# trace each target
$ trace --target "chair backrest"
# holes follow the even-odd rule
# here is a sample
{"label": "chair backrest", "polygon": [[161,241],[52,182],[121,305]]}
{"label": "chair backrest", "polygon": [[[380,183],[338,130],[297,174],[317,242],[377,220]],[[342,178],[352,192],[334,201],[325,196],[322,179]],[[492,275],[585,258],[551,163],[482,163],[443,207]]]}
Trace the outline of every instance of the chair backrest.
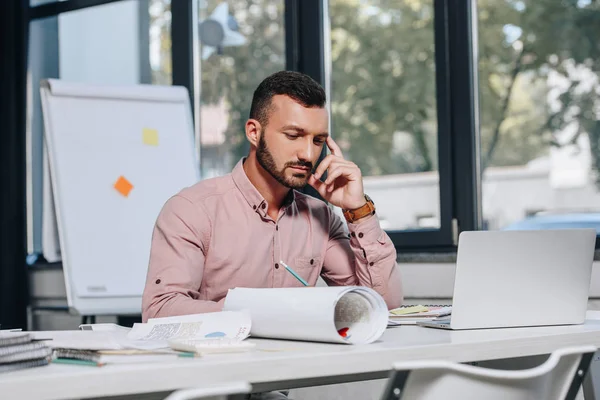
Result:
{"label": "chair backrest", "polygon": [[443,361],[431,361],[398,363],[393,366],[392,374],[382,400],[400,399],[425,400],[446,398],[450,399],[523,400],[541,399],[552,400],[563,400],[568,396],[573,398],[579,389],[593,355],[598,348],[592,346],[582,346],[561,349],[553,352],[544,363],[534,368],[515,371],[491,369]]}
{"label": "chair backrest", "polygon": [[172,393],[163,400],[240,400],[245,399],[247,394],[251,393],[251,385],[246,382],[234,382],[227,384],[206,386],[195,388],[180,389]]}

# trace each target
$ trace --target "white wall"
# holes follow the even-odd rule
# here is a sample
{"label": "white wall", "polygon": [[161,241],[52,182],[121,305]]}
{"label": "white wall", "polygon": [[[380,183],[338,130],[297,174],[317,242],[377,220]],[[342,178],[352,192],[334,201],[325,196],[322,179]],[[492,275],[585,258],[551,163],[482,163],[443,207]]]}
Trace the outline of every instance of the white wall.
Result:
{"label": "white wall", "polygon": [[[549,160],[539,160],[543,162],[523,166],[487,168],[482,184],[482,206],[484,219],[489,222],[488,229],[500,229],[511,223],[521,220],[531,212],[542,210],[594,210],[600,213],[600,193],[591,178],[591,173],[589,169],[573,171],[572,176],[579,178],[570,180],[571,184],[558,184],[554,178],[556,170],[567,172],[560,166],[553,165]],[[384,229],[396,229],[419,228],[419,217],[430,215],[439,222],[439,180],[437,172],[403,174],[364,178],[365,191],[373,198]],[[587,179],[580,179],[583,173]]]}

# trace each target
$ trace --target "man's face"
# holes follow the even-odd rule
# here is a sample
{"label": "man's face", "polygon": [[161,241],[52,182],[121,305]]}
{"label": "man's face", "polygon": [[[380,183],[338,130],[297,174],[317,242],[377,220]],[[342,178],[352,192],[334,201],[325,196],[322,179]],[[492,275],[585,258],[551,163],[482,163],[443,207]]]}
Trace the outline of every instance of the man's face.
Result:
{"label": "man's face", "polygon": [[306,108],[287,96],[277,95],[272,98],[267,126],[263,128],[257,146],[256,154],[259,164],[275,179],[284,186],[295,189],[299,189],[305,186],[320,154],[328,134],[328,116],[326,108]]}

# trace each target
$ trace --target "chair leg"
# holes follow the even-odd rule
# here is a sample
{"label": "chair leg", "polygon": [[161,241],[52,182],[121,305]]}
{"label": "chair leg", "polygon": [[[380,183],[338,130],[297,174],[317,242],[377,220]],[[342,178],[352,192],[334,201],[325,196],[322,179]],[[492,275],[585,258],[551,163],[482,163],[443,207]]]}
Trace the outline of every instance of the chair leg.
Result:
{"label": "chair leg", "polygon": [[[577,369],[570,387],[565,398],[567,400],[575,400],[576,397],[587,375],[591,375],[588,371],[590,371],[590,366],[595,353],[587,353],[583,354],[581,360]],[[584,392],[585,400],[590,400],[587,395]],[[595,400],[597,398],[592,396],[591,400]]]}
{"label": "chair leg", "polygon": [[402,394],[407,380],[409,375],[410,371],[393,371],[390,379],[389,379],[386,387],[380,400],[397,400],[402,398]]}
{"label": "chair leg", "polygon": [[594,354],[592,359],[587,373],[583,381],[583,392],[585,400],[600,400],[600,350]]}

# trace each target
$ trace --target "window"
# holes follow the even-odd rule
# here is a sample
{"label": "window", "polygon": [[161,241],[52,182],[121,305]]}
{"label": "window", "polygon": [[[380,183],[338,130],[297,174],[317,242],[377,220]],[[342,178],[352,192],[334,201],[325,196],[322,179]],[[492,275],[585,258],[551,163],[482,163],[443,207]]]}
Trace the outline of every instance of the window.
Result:
{"label": "window", "polygon": [[[56,2],[34,7],[32,15],[40,14],[45,17],[33,19],[30,23],[29,50],[28,99],[29,115],[27,138],[28,170],[28,254],[42,253],[43,177],[43,122],[39,91],[39,81],[48,78],[60,78],[68,81],[98,84],[136,84],[140,83],[171,84],[170,23],[169,0],[127,0],[62,12],[57,7],[75,7],[73,2]],[[38,1],[35,5],[45,3]]]}
{"label": "window", "polygon": [[600,70],[600,50],[596,44],[600,32],[600,8],[597,2],[587,0],[571,1],[514,1],[480,0],[478,4],[479,40],[479,75],[481,130],[482,205],[486,226],[490,229],[531,229],[561,227],[595,227],[600,234],[600,83],[598,74]]}
{"label": "window", "polygon": [[443,21],[436,20],[436,12],[444,9],[432,1],[394,2],[374,0],[355,2],[330,0],[331,71],[331,105],[332,133],[347,158],[356,163],[363,173],[365,190],[373,199],[383,228],[391,232],[412,231],[411,236],[400,239],[405,243],[412,237],[418,242],[429,245],[449,240],[447,235],[443,240],[435,236],[415,236],[415,230],[436,234],[450,224],[449,208],[441,207],[440,178],[447,183],[449,168],[440,169],[440,139],[447,146],[448,135],[443,133],[447,123],[440,124],[439,110],[447,106],[444,101],[439,102],[437,84],[445,84],[435,65],[445,55],[436,51],[436,30],[444,30]]}
{"label": "window", "polygon": [[[257,85],[270,74],[286,68],[286,58],[284,12],[284,0],[240,0],[224,2],[216,0],[200,2],[199,34],[200,38],[201,106],[199,113],[200,123],[201,161],[203,178],[222,175],[230,172],[239,159],[247,154],[249,146],[245,136],[245,122],[248,117],[253,93]],[[224,45],[214,42],[210,22],[221,19],[222,14],[226,16],[227,30]]]}
{"label": "window", "polygon": [[151,70],[151,83],[159,85],[172,85],[172,66],[171,43],[171,21],[170,0],[150,0],[149,9],[149,62]]}

